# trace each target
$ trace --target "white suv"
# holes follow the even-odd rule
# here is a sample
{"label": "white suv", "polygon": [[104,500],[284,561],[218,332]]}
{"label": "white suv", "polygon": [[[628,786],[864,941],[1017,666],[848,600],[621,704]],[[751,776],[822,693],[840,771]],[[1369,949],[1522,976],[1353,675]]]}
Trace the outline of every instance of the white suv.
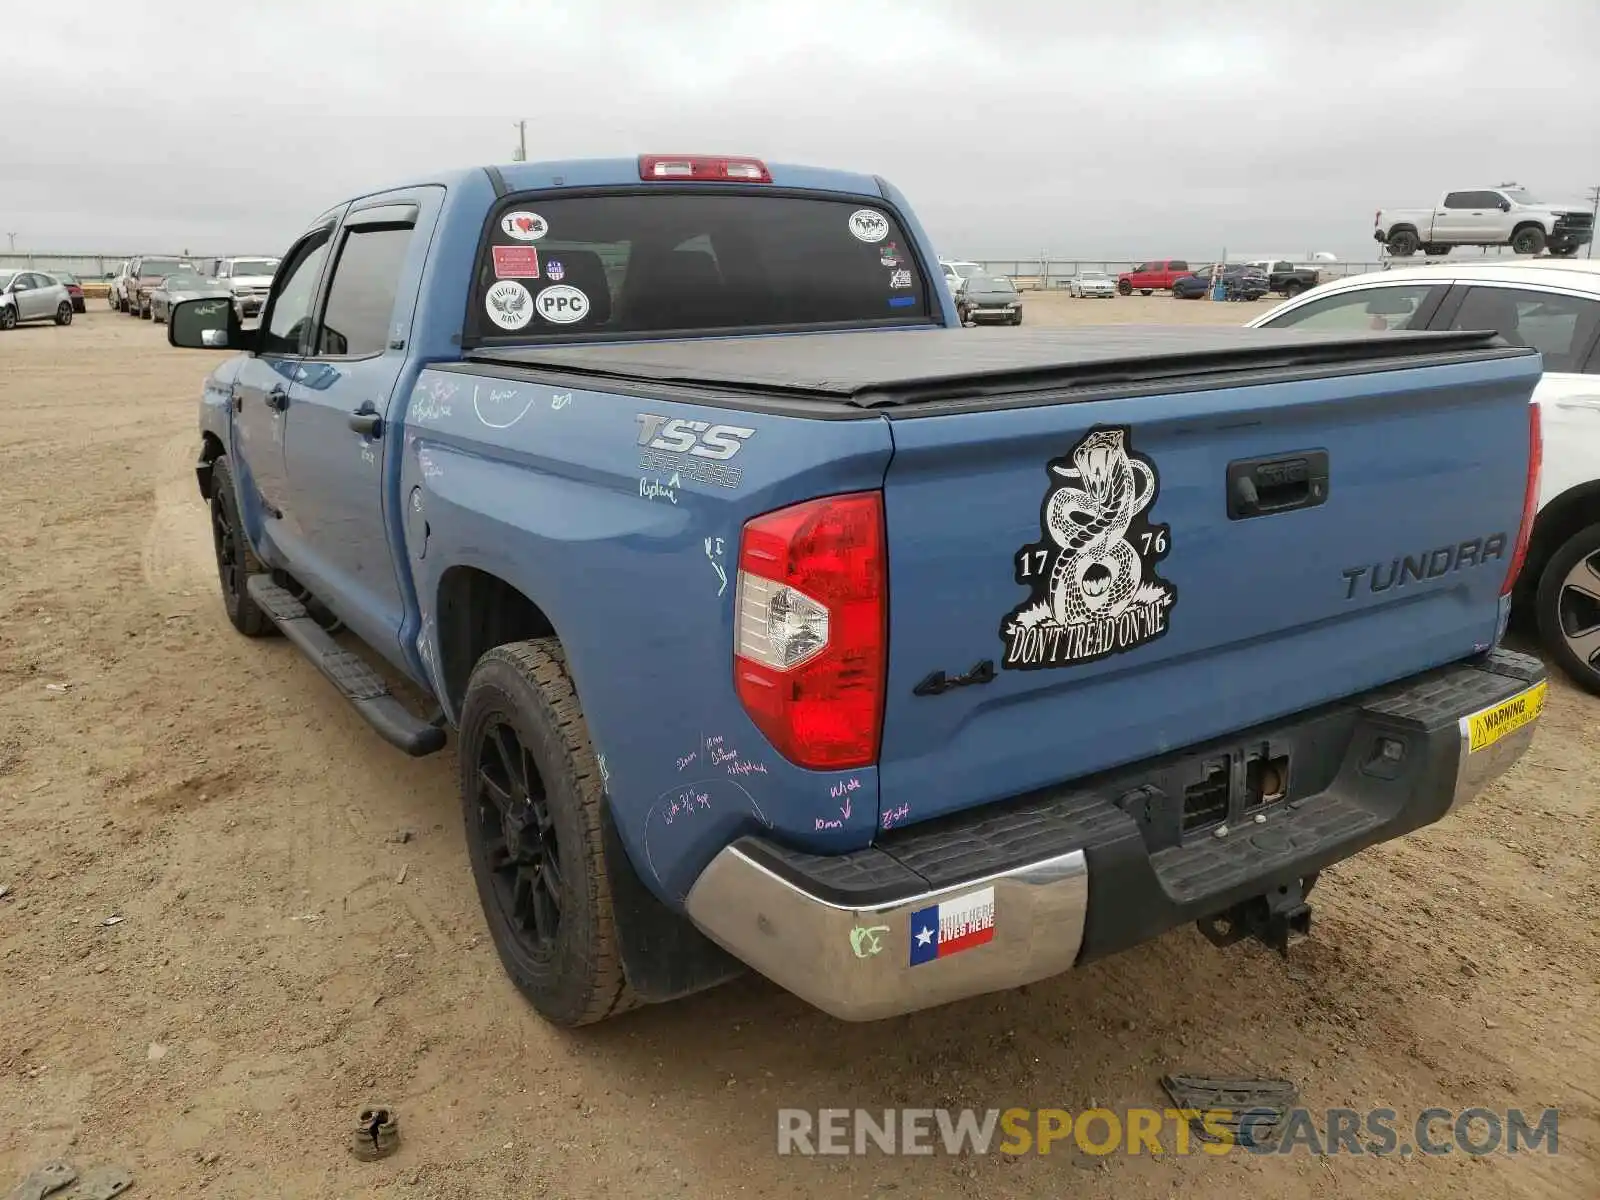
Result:
{"label": "white suv", "polygon": [[229,289],[241,320],[246,320],[259,315],[269,291],[279,260],[272,257],[228,258],[218,260],[215,272],[216,279]]}
{"label": "white suv", "polygon": [[1533,395],[1540,409],[1544,453],[1538,513],[1525,567],[1515,593],[1515,608],[1534,614],[1542,642],[1564,670],[1586,689],[1600,694],[1600,261],[1583,260],[1465,261],[1392,269],[1327,283],[1249,322],[1250,326],[1342,329],[1495,330],[1513,344],[1535,347],[1544,355],[1544,374]]}

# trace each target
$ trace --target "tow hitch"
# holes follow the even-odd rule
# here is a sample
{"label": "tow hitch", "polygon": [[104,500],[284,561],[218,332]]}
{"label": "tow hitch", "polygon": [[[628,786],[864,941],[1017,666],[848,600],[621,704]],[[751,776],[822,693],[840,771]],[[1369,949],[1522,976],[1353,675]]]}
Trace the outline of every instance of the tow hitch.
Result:
{"label": "tow hitch", "polygon": [[1313,874],[1241,903],[1215,916],[1200,919],[1197,924],[1200,931],[1214,946],[1225,947],[1249,937],[1257,939],[1286,958],[1291,934],[1300,937],[1310,936],[1311,910],[1306,898],[1318,878]]}

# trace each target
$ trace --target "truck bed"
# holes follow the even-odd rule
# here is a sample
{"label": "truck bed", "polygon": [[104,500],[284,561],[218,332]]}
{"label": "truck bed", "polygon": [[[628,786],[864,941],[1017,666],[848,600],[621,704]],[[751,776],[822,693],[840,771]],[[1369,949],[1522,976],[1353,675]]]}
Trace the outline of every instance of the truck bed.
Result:
{"label": "truck bed", "polygon": [[800,402],[814,416],[818,404],[887,411],[881,415],[924,415],[930,406],[942,413],[1023,404],[1070,402],[1192,387],[1241,386],[1366,371],[1403,369],[1521,355],[1532,351],[1506,346],[1494,333],[1111,326],[1040,330],[899,330],[472,350],[463,367],[528,368],[603,383],[611,391],[621,384],[680,387],[703,393],[747,393],[751,399]]}

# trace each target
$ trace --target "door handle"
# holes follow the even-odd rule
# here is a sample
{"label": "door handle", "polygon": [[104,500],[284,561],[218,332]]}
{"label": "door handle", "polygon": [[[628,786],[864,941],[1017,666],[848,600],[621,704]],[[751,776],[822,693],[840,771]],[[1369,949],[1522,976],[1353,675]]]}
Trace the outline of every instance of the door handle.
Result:
{"label": "door handle", "polygon": [[287,390],[279,386],[275,386],[266,393],[265,400],[266,405],[269,409],[279,412],[285,411],[289,404],[289,396]]}
{"label": "door handle", "polygon": [[383,429],[383,419],[378,413],[364,409],[351,414],[348,421],[349,428],[367,438],[376,439],[381,438]]}
{"label": "door handle", "polygon": [[1271,457],[1233,461],[1227,466],[1227,507],[1229,519],[1239,520],[1272,515],[1319,506],[1326,502],[1329,491],[1329,468],[1327,451],[1309,450]]}

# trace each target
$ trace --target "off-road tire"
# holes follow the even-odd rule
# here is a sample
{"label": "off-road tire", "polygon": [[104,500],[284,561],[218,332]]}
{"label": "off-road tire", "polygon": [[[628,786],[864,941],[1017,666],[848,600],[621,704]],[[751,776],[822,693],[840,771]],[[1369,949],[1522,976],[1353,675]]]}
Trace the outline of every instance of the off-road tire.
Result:
{"label": "off-road tire", "polygon": [[1387,242],[1387,248],[1392,257],[1412,257],[1420,247],[1420,238],[1414,230],[1402,229],[1392,233]]}
{"label": "off-road tire", "polygon": [[1303,293],[1306,289],[1305,285],[1297,281],[1292,280],[1285,283],[1282,292],[1285,299],[1292,299]]}
{"label": "off-road tire", "polygon": [[[209,502],[214,548],[219,574],[219,586],[230,623],[244,636],[254,638],[275,635],[278,629],[249,596],[245,585],[250,575],[265,572],[265,568],[251,550],[239,515],[235,488],[228,459],[224,456],[213,461],[211,474]],[[233,569],[231,576],[227,568],[231,564]]]}
{"label": "off-road tire", "polygon": [[1519,255],[1536,256],[1544,250],[1546,245],[1546,235],[1541,227],[1534,225],[1526,225],[1514,230],[1511,241],[1513,252]]}
{"label": "off-road tire", "polygon": [[[460,785],[469,859],[488,927],[502,964],[515,985],[545,1019],[558,1026],[575,1027],[606,1019],[639,1005],[624,973],[603,846],[601,811],[603,780],[561,645],[553,637],[496,646],[479,659],[467,683],[460,723]],[[490,843],[484,831],[487,802],[481,798],[480,761],[498,724],[508,726],[532,762],[555,835],[563,900],[552,952],[546,957],[510,919],[489,861]]]}
{"label": "off-road tire", "polygon": [[1540,641],[1564,672],[1578,685],[1591,693],[1600,694],[1600,668],[1584,662],[1570,646],[1563,628],[1561,614],[1561,595],[1566,577],[1581,560],[1600,558],[1600,525],[1592,525],[1581,530],[1556,549],[1541,573],[1534,602]]}

